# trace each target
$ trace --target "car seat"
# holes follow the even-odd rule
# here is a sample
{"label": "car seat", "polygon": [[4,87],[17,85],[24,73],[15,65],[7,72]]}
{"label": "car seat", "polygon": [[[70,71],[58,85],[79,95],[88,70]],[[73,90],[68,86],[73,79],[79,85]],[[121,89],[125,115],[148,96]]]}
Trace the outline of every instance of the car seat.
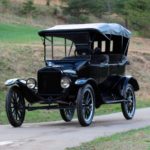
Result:
{"label": "car seat", "polygon": [[91,59],[91,63],[94,64],[107,63],[109,62],[109,56],[106,54],[102,54],[101,49],[98,47],[96,47],[93,54]]}

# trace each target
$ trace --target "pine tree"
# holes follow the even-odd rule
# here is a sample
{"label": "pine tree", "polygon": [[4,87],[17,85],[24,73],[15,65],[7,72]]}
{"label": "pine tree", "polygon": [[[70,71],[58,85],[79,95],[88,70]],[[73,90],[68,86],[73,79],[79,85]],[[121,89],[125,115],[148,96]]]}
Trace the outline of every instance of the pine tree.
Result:
{"label": "pine tree", "polygon": [[146,35],[150,37],[150,9],[149,0],[131,0],[129,1],[127,2],[129,3],[126,3],[125,7],[127,14],[128,19],[131,27],[139,32],[141,32],[141,33]]}

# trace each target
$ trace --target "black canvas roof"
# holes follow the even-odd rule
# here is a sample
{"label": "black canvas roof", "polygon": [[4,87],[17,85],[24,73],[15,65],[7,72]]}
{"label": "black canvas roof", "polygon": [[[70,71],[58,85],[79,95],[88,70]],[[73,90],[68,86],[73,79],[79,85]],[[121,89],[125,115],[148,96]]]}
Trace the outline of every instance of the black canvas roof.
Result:
{"label": "black canvas roof", "polygon": [[131,34],[131,32],[127,29],[120,25],[115,23],[92,23],[88,24],[75,24],[61,25],[57,25],[53,27],[40,31],[39,34],[41,36],[51,35],[55,33],[69,32],[80,31],[88,31],[86,32],[95,31],[103,35],[106,37],[108,36],[106,35],[113,35],[120,36],[128,38],[130,38]]}

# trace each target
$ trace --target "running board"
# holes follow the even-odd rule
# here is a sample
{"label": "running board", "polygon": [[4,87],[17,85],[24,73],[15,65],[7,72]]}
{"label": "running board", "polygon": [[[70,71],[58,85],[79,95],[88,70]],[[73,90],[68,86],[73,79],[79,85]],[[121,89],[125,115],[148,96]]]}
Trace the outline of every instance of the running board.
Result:
{"label": "running board", "polygon": [[106,104],[115,104],[124,102],[126,100],[108,100],[103,102]]}
{"label": "running board", "polygon": [[54,105],[52,106],[34,106],[36,107],[32,106],[34,107],[30,106],[26,106],[25,109],[29,111],[40,110],[44,110],[42,109],[47,110],[54,109],[52,110],[57,109],[73,109],[76,107],[74,106],[64,106]]}

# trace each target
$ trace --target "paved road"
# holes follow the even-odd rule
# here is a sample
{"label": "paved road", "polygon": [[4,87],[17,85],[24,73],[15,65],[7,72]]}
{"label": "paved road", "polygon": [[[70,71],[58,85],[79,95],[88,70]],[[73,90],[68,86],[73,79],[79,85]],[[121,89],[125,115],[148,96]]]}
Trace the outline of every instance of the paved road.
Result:
{"label": "paved road", "polygon": [[99,116],[94,118],[94,123],[89,127],[81,127],[76,120],[70,123],[65,123],[62,121],[43,123],[25,124],[20,128],[14,128],[9,125],[0,125],[0,150],[30,150],[28,149],[37,150],[61,150],[66,148],[67,147],[77,146],[83,142],[86,142],[98,137],[107,136],[115,133],[127,131],[133,129],[141,128],[143,127],[150,126],[150,108],[145,108],[147,109],[140,109],[136,111],[136,115],[134,119],[129,121],[127,121],[123,118],[122,113],[116,113],[108,115]]}

